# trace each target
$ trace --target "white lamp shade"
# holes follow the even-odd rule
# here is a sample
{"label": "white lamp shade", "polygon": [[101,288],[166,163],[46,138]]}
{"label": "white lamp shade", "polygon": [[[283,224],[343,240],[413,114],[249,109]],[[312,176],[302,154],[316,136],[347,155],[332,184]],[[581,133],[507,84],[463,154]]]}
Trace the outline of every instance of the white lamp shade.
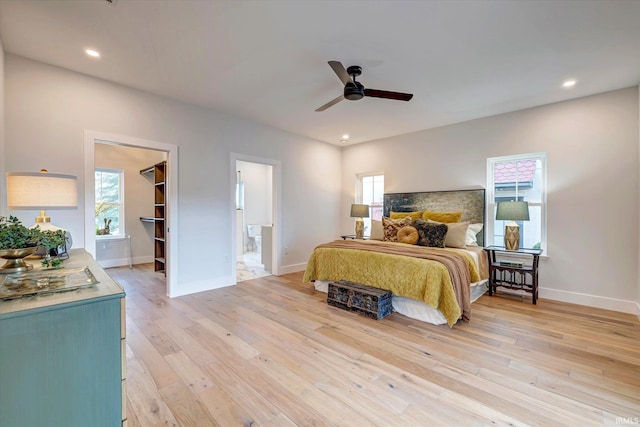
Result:
{"label": "white lamp shade", "polygon": [[77,180],[76,176],[58,174],[42,173],[14,172],[7,172],[7,202],[9,210],[50,210],[77,209]]}

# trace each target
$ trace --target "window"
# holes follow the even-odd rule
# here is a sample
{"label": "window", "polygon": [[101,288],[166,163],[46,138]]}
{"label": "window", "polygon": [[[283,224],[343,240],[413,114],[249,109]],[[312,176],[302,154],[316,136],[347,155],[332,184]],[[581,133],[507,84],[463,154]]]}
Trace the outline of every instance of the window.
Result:
{"label": "window", "polygon": [[[123,197],[124,191],[123,170],[113,169],[95,168],[95,216],[96,234],[101,235],[124,235],[124,208]],[[108,231],[105,231],[105,225],[108,225]]]}
{"label": "window", "polygon": [[527,248],[541,248],[546,254],[546,152],[512,156],[489,158],[487,164],[488,211],[487,228],[488,245],[504,246],[504,235],[505,221],[495,220],[497,203],[503,201],[528,201],[530,220],[518,222],[521,234],[520,247]]}
{"label": "window", "polygon": [[370,218],[364,218],[365,230],[365,236],[369,236],[371,228],[371,219],[382,220],[384,187],[384,174],[362,174],[357,176],[356,203],[362,203],[370,206]]}

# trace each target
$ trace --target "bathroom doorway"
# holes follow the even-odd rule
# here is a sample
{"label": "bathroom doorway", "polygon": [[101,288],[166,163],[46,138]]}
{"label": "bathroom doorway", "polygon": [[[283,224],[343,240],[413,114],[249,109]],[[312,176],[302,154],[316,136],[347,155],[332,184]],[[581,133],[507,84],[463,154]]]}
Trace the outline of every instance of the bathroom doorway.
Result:
{"label": "bathroom doorway", "polygon": [[273,194],[273,165],[242,160],[236,160],[235,165],[237,175],[236,180],[236,276],[238,282],[271,275],[273,270]]}

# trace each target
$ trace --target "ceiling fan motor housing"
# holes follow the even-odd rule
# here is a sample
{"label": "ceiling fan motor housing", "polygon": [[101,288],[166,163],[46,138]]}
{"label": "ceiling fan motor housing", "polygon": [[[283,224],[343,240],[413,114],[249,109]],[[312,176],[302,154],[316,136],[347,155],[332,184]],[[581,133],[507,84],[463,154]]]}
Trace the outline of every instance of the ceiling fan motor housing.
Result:
{"label": "ceiling fan motor housing", "polygon": [[364,89],[363,85],[356,81],[356,77],[361,75],[362,69],[360,66],[349,66],[346,71],[351,77],[353,81],[346,84],[344,90],[344,97],[349,100],[361,100],[364,96]]}
{"label": "ceiling fan motor housing", "polygon": [[363,85],[358,82],[351,83],[347,83],[344,88],[344,97],[348,100],[361,100],[364,96],[364,89]]}

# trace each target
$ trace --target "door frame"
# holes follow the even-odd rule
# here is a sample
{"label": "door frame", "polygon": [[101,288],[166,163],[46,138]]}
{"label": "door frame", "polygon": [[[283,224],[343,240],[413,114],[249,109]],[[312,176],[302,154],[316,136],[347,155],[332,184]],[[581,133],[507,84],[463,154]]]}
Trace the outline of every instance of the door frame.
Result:
{"label": "door frame", "polygon": [[233,283],[237,283],[237,264],[236,260],[237,246],[236,234],[238,225],[236,219],[236,210],[235,199],[237,175],[236,164],[237,161],[243,161],[272,166],[272,245],[271,249],[272,257],[271,273],[274,275],[279,275],[280,256],[279,252],[281,228],[280,216],[281,208],[281,162],[277,160],[241,154],[232,152],[230,155],[230,195],[231,237],[232,246],[231,253],[231,267]]}
{"label": "door frame", "polygon": [[166,290],[167,296],[172,297],[172,290],[177,284],[177,270],[178,260],[177,239],[173,239],[172,235],[178,236],[178,146],[170,144],[122,135],[100,132],[84,129],[84,168],[85,220],[85,249],[96,259],[95,216],[95,144],[102,144],[133,147],[167,152],[168,184],[168,214],[165,222],[166,232],[166,251],[165,256]]}

